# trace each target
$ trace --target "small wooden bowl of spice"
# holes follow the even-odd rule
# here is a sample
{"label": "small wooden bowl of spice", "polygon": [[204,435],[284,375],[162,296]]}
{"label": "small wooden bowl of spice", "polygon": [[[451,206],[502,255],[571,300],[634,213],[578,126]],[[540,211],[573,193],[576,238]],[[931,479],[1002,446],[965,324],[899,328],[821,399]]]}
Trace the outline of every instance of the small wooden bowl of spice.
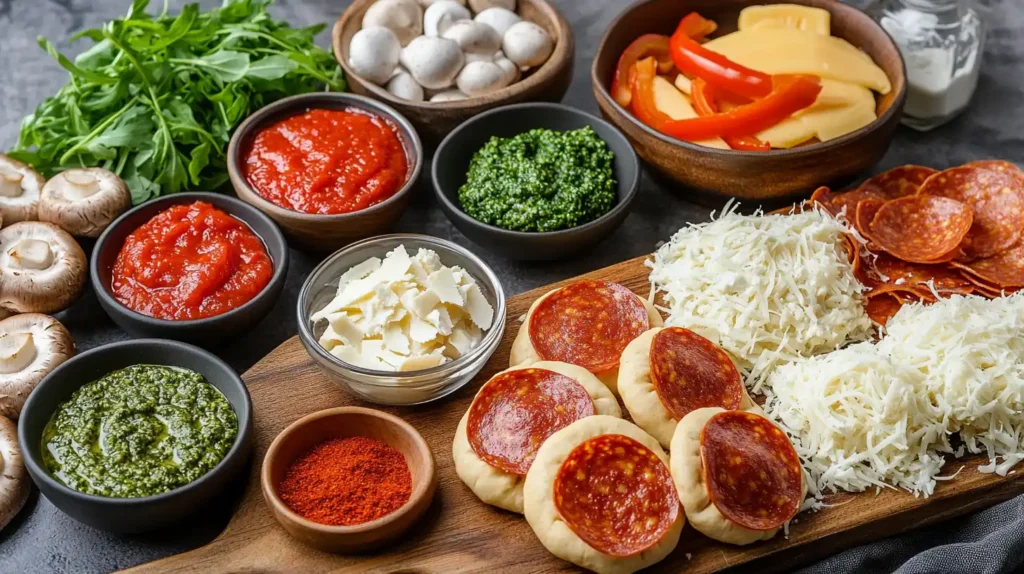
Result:
{"label": "small wooden bowl of spice", "polygon": [[288,533],[305,544],[329,552],[364,552],[397,537],[417,521],[430,505],[437,487],[434,457],[423,437],[410,425],[399,418],[380,411],[357,407],[341,407],[316,412],[294,422],[277,436],[269,448],[262,465],[261,480],[264,497],[275,517]]}

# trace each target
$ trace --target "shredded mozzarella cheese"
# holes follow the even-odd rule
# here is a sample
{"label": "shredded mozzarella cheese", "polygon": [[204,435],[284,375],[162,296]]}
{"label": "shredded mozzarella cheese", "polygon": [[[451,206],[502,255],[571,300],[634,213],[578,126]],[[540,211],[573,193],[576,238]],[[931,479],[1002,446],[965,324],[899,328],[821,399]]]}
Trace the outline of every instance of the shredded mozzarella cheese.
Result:
{"label": "shredded mozzarella cheese", "polygon": [[847,229],[842,221],[816,209],[790,215],[745,216],[735,213],[735,204],[730,204],[716,221],[681,228],[647,263],[651,270],[652,293],[661,291],[667,304],[668,325],[689,328],[718,343],[735,359],[756,393],[775,365],[805,357],[835,350],[849,343],[869,339],[873,327],[861,303],[862,285],[855,279],[843,246]]}

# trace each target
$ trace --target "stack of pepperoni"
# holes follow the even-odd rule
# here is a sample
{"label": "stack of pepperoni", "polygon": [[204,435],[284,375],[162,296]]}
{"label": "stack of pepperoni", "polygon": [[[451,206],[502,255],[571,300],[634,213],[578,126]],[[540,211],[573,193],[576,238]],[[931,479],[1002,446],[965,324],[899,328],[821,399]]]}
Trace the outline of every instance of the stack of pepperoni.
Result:
{"label": "stack of pepperoni", "polygon": [[846,218],[867,241],[866,247],[853,255],[856,277],[868,287],[866,309],[873,320],[883,326],[906,302],[934,302],[939,295],[975,294],[991,298],[1012,292],[1024,286],[1024,172],[1008,161],[989,160],[973,162],[943,171],[915,165],[902,166],[873,177],[851,191],[834,194],[824,187],[817,190],[811,199],[833,214],[845,211]]}

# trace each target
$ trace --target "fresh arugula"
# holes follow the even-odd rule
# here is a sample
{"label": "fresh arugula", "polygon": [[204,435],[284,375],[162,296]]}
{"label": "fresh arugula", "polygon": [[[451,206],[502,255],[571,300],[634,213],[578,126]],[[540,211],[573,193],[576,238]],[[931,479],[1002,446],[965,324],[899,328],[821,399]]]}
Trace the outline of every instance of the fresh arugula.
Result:
{"label": "fresh arugula", "polygon": [[70,82],[22,121],[19,141],[9,155],[32,165],[46,177],[71,167],[100,166],[115,172],[126,181],[136,205],[159,195],[190,189],[217,189],[226,183],[226,149],[233,129],[251,112],[275,100],[291,95],[322,90],[344,91],[346,85],[332,54],[314,45],[314,37],[324,25],[296,29],[271,18],[266,9],[272,0],[225,0],[222,7],[203,13],[196,4],[187,4],[176,17],[167,14],[166,1],[162,13],[154,18],[145,12],[150,0],[134,0],[126,16],[96,29],[85,30],[71,39],[90,38],[95,44],[71,62],[42,36],[37,41],[70,74]]}

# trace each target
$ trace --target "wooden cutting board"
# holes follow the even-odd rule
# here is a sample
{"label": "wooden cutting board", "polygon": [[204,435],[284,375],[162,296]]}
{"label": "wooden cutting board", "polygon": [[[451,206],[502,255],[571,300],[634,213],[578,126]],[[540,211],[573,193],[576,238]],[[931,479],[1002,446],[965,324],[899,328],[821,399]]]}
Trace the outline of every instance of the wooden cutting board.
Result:
{"label": "wooden cutting board", "polygon": [[[540,545],[523,517],[480,503],[455,475],[451,452],[452,440],[458,421],[469,406],[477,388],[494,373],[507,367],[510,347],[529,305],[541,294],[572,280],[514,296],[507,303],[508,321],[501,346],[474,382],[450,397],[431,404],[402,408],[380,407],[407,420],[421,432],[433,450],[437,462],[438,484],[436,499],[424,519],[399,542],[376,554],[360,556],[333,555],[314,550],[291,539],[273,518],[261,495],[258,469],[269,444],[282,429],[300,417],[322,409],[354,404],[371,407],[332,384],[309,358],[297,338],[288,340],[243,375],[252,396],[255,425],[255,456],[246,490],[239,508],[222,534],[209,544],[192,551],[139,566],[132,571],[221,571],[462,572],[497,571],[524,572],[573,571],[575,567],[552,556]],[[800,514],[791,527],[789,538],[779,535],[772,540],[740,548],[712,541],[687,526],[675,551],[660,565],[665,571],[710,572],[741,565],[769,572],[789,569],[859,544],[984,508],[1024,492],[1024,480],[977,473],[980,458],[968,458],[948,465],[954,471],[962,464],[966,466],[953,481],[939,483],[934,495],[926,500],[898,490],[838,495],[827,500],[837,507]],[[584,278],[617,281],[645,297],[650,289],[642,257],[584,275]]]}

